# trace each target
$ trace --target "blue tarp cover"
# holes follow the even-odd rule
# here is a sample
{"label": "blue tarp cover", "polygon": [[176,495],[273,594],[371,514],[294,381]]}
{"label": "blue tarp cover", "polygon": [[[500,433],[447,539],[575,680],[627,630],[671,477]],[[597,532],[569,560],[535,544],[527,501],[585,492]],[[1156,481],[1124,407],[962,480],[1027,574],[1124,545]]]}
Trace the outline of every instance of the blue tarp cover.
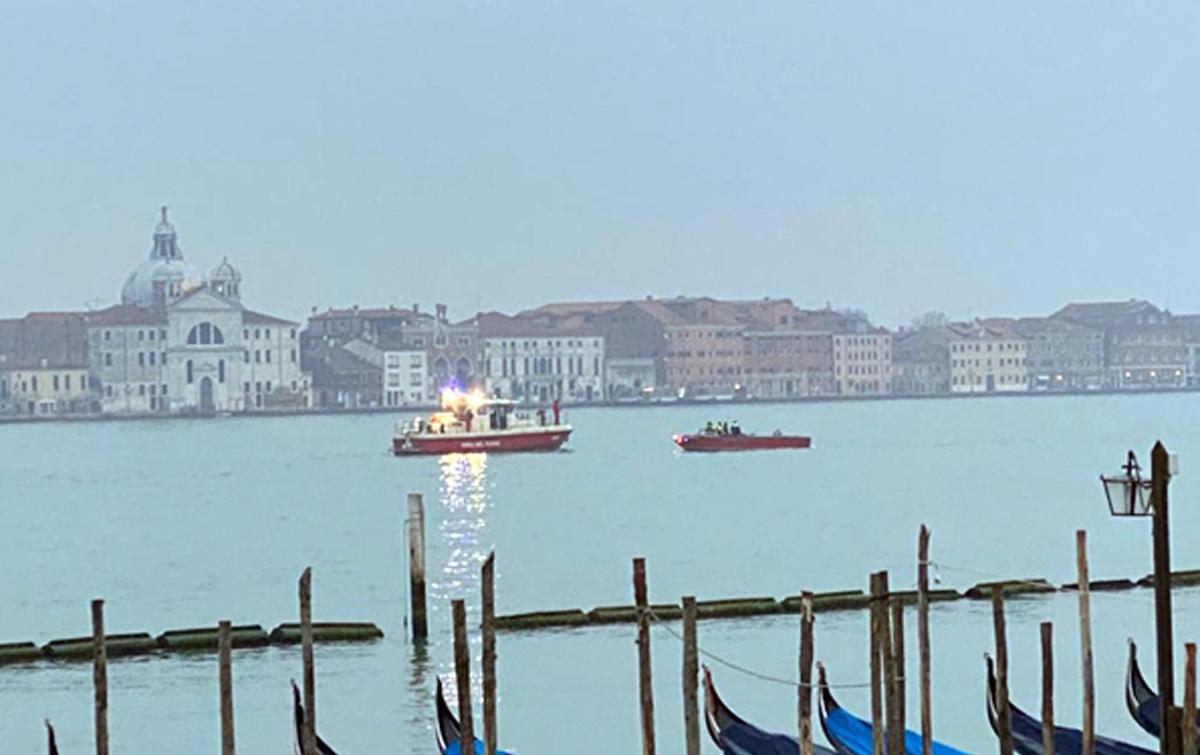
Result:
{"label": "blue tarp cover", "polygon": [[[871,755],[873,748],[873,737],[871,725],[851,714],[840,706],[828,713],[825,719],[825,725],[831,737],[835,737],[839,742],[854,755]],[[905,748],[907,755],[919,755],[922,751],[922,739],[920,734],[910,731],[905,731]],[[965,752],[934,741],[931,749],[935,755],[966,755]]]}

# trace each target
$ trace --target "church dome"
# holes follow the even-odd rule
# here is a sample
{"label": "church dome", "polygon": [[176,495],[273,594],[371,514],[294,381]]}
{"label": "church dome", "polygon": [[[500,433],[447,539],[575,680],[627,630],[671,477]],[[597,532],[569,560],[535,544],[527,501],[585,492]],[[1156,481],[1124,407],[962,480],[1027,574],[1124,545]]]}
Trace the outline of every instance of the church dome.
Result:
{"label": "church dome", "polygon": [[185,295],[195,289],[205,285],[203,273],[197,268],[186,262],[178,245],[174,226],[167,220],[167,207],[161,209],[162,217],[154,232],[154,243],[148,259],[139,264],[127,278],[122,289],[122,303],[146,307],[160,307]]}

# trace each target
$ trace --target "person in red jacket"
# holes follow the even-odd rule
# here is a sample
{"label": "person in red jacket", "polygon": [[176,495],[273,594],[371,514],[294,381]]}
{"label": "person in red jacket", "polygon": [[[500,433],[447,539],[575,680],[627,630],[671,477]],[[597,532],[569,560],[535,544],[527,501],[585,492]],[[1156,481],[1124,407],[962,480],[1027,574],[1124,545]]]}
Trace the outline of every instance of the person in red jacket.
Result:
{"label": "person in red jacket", "polygon": [[561,407],[559,399],[555,398],[552,403],[552,408],[554,423],[556,425],[560,424],[560,417]]}

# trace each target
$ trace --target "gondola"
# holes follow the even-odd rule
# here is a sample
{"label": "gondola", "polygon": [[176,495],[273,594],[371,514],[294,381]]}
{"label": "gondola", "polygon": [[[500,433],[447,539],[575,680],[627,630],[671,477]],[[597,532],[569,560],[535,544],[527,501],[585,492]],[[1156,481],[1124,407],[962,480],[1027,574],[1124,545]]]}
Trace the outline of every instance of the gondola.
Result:
{"label": "gondola", "polygon": [[[443,686],[439,677],[436,686],[436,719],[435,734],[439,752],[443,755],[460,755],[460,725],[458,719],[445,700]],[[483,753],[483,742],[475,737],[473,753]],[[496,755],[512,755],[503,751],[498,750]]]}
{"label": "gondola", "polygon": [[[818,664],[819,685],[820,693],[819,715],[822,728],[828,740],[840,755],[870,755],[873,750],[873,731],[872,724],[851,714],[840,706],[834,698],[827,683],[825,668],[822,664]],[[922,751],[922,737],[920,733],[904,731],[904,746],[906,755],[919,755]],[[932,752],[936,755],[966,755],[963,751],[935,741],[932,745]],[[887,749],[885,735],[884,752]]]}
{"label": "gondola", "polygon": [[60,755],[56,744],[56,742],[54,730],[49,720],[45,718],[44,723],[47,730],[48,744],[48,751],[49,755]]}
{"label": "gondola", "polygon": [[[732,712],[716,692],[709,669],[705,667],[703,671],[705,722],[708,734],[725,755],[797,755],[799,751],[798,738],[766,732],[750,724]],[[821,755],[836,755],[832,749],[814,743],[813,752]]]}
{"label": "gondola", "polygon": [[[1009,707],[1014,750],[1022,755],[1043,755],[1042,730],[1041,721],[1031,716],[1010,702]],[[1055,725],[1053,734],[1055,755],[1081,755],[1083,748],[1081,730]],[[1096,735],[1094,739],[1094,755],[1155,755],[1156,752],[1114,739]],[[987,655],[987,708],[988,718],[994,732],[999,736],[999,715],[996,698],[997,681],[995,676],[993,659]]]}
{"label": "gondola", "polygon": [[[300,691],[294,681],[292,681],[294,724],[294,749],[295,755],[303,755],[302,741],[305,717],[305,710],[301,701]],[[332,748],[317,735],[316,740],[316,747],[317,755],[337,755],[336,751]]]}

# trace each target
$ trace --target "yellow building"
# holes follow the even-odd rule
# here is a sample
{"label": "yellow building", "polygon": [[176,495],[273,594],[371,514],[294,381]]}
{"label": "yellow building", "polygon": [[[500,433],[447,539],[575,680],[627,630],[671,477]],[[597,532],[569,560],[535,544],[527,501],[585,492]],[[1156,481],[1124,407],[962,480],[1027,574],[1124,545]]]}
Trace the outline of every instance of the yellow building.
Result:
{"label": "yellow building", "polygon": [[87,412],[91,401],[87,364],[53,364],[47,357],[34,361],[11,361],[7,359],[0,363],[0,406],[5,406],[9,412],[24,415],[50,415]]}
{"label": "yellow building", "polygon": [[949,338],[951,392],[956,393],[1022,392],[1029,390],[1029,370],[1027,360],[1027,342],[1016,330],[1011,321],[998,319],[978,320],[971,323],[955,323],[948,326]]}

